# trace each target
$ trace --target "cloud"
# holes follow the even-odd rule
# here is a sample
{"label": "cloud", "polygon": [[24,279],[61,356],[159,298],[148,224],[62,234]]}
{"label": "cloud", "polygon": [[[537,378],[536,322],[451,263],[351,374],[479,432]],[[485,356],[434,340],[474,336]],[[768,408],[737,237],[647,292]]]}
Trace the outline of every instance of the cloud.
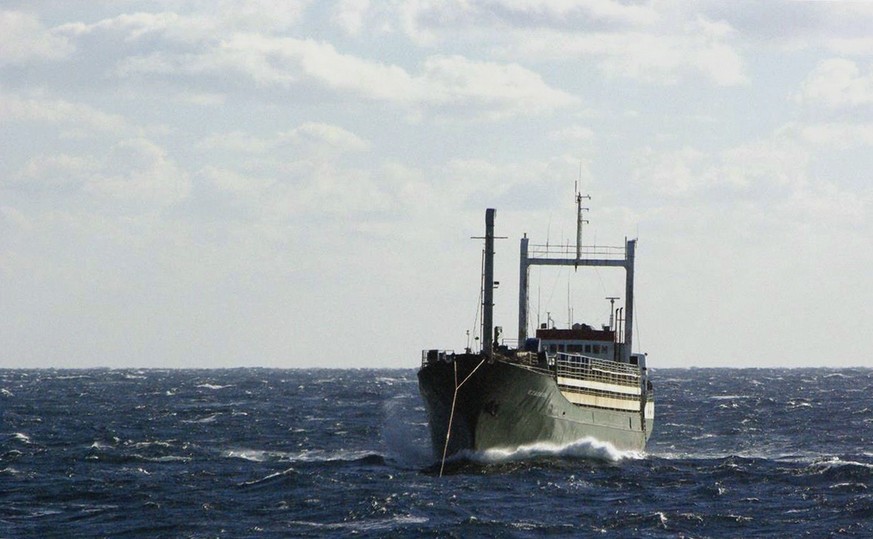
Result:
{"label": "cloud", "polygon": [[136,41],[155,34],[163,34],[169,37],[181,37],[185,34],[172,31],[184,29],[190,31],[188,35],[198,39],[207,26],[202,23],[193,24],[194,20],[184,18],[173,12],[161,12],[155,13],[139,12],[130,14],[123,14],[112,18],[102,19],[95,23],[88,24],[81,22],[73,22],[64,24],[57,27],[56,31],[72,38],[81,38],[85,36],[99,34],[118,34],[127,42]]}
{"label": "cloud", "polygon": [[827,48],[837,54],[844,56],[869,56],[873,55],[873,37],[843,38],[845,37],[834,37],[827,40]]}
{"label": "cloud", "polygon": [[784,129],[813,147],[821,149],[826,148],[838,150],[848,150],[861,147],[869,146],[873,147],[873,124],[857,124],[842,122],[826,123],[802,125],[791,124]]}
{"label": "cloud", "polygon": [[353,133],[339,126],[316,122],[306,122],[291,130],[276,134],[271,137],[259,137],[238,131],[211,135],[197,144],[198,148],[209,150],[231,151],[243,153],[263,155],[291,145],[298,153],[307,154],[329,152],[333,154],[363,151],[370,148],[370,143]]}
{"label": "cloud", "polygon": [[351,132],[340,127],[324,123],[308,122],[281,136],[284,139],[289,139],[299,144],[316,145],[320,147],[326,146],[341,151],[361,151],[366,150],[370,147],[369,143]]}
{"label": "cloud", "polygon": [[[397,105],[410,111],[413,117],[430,114],[491,119],[553,111],[577,103],[579,99],[567,92],[549,85],[540,74],[515,62],[486,61],[459,54],[431,55],[421,59],[416,69],[341,52],[328,41],[288,36],[285,30],[299,22],[309,2],[297,2],[278,11],[261,9],[263,2],[225,3],[204,13],[190,13],[183,3],[177,6],[180,11],[138,12],[102,19],[94,23],[74,22],[58,26],[54,31],[89,52],[88,73],[134,84],[154,84],[166,91],[166,84],[174,86],[179,97],[207,105],[221,103],[232,90],[251,90],[251,82],[262,92],[289,91],[308,100],[356,100]],[[371,11],[366,2],[346,2],[336,5],[334,19],[349,32],[358,32]],[[272,24],[255,24],[263,18],[273,20]]]}
{"label": "cloud", "polygon": [[729,86],[744,84],[748,81],[742,56],[720,35],[725,31],[718,26],[699,20],[684,32],[665,35],[647,32],[633,31],[617,33],[599,33],[583,34],[549,31],[536,32],[510,45],[507,54],[519,54],[526,58],[547,59],[555,61],[569,61],[589,58],[596,61],[598,67],[606,76],[629,78],[657,84],[673,84],[696,75],[701,75],[718,85]]}
{"label": "cloud", "polygon": [[650,26],[661,18],[656,10],[649,6],[616,2],[609,0],[596,0],[582,3],[568,0],[495,0],[483,2],[468,2],[460,0],[445,2],[423,0],[414,2],[400,2],[395,11],[400,21],[400,26],[414,42],[424,45],[433,45],[451,40],[451,36],[472,32],[476,33],[479,29],[497,26],[503,29],[523,31],[546,28],[559,29],[572,29],[583,32]]}
{"label": "cloud", "polygon": [[634,180],[644,185],[654,194],[671,198],[688,196],[703,187],[699,169],[703,160],[704,155],[699,151],[692,148],[686,148],[670,152],[655,151],[651,148],[646,148],[637,155],[633,174]]}
{"label": "cloud", "polygon": [[590,128],[576,124],[554,131],[549,134],[549,139],[556,141],[587,142],[594,140],[595,136],[594,131]]}
{"label": "cloud", "polygon": [[797,141],[780,135],[780,130],[774,136],[714,152],[706,152],[690,147],[669,151],[658,151],[647,147],[636,155],[633,175],[634,181],[643,186],[659,197],[674,198],[716,199],[720,197],[743,198],[754,197],[759,200],[781,197],[807,184],[807,170],[810,160],[808,149]]}
{"label": "cloud", "polygon": [[11,11],[0,11],[0,65],[9,64],[25,64],[33,61],[46,60],[56,60],[64,58],[74,51],[74,47],[66,38],[46,29],[36,16],[26,13]]}
{"label": "cloud", "polygon": [[32,192],[40,191],[50,193],[61,193],[77,190],[81,188],[89,174],[99,171],[100,165],[98,161],[92,157],[66,154],[56,154],[58,155],[38,156],[30,158],[22,169],[15,176],[8,178],[0,183],[16,189]]}
{"label": "cloud", "polygon": [[838,108],[864,106],[873,104],[873,71],[863,74],[854,61],[838,58],[821,61],[802,84],[801,90],[796,96],[797,101],[805,103],[822,104],[830,108]]}
{"label": "cloud", "polygon": [[423,73],[417,80],[421,96],[419,100],[428,104],[481,107],[485,109],[486,114],[494,118],[533,112],[545,112],[577,103],[578,99],[568,93],[549,87],[538,74],[516,64],[501,64],[490,62],[477,62],[457,55],[431,57],[426,60]]}
{"label": "cloud", "polygon": [[187,173],[174,163],[161,147],[146,139],[132,139],[122,141],[113,146],[103,163],[101,170],[90,178],[84,187],[85,191],[99,198],[106,198],[106,203],[132,204],[136,207],[160,207],[169,206],[181,201],[187,197],[191,189],[190,180]]}
{"label": "cloud", "polygon": [[195,43],[212,40],[219,36],[237,32],[255,31],[268,33],[288,30],[298,23],[311,2],[307,0],[289,0],[279,3],[269,0],[223,0],[215,2],[196,1],[192,2],[163,2],[166,11],[126,13],[91,23],[76,22],[60,25],[55,31],[71,37],[92,35],[119,34],[125,42],[133,42],[156,35],[175,43]]}
{"label": "cloud", "polygon": [[350,35],[356,36],[360,34],[363,27],[370,8],[370,0],[340,0],[334,7],[333,19],[337,25]]}
{"label": "cloud", "polygon": [[84,128],[96,131],[115,132],[120,132],[128,127],[126,120],[121,116],[101,111],[86,104],[70,102],[62,99],[53,99],[42,97],[35,97],[29,98],[7,93],[0,93],[0,119],[7,121],[24,121],[41,122],[80,130]]}
{"label": "cloud", "polygon": [[118,76],[187,74],[194,75],[226,73],[230,70],[245,75],[260,86],[285,88],[310,87],[338,96],[352,96],[362,100],[392,103],[407,107],[444,112],[460,110],[491,118],[553,110],[576,103],[576,98],[545,83],[540,75],[519,65],[476,61],[458,55],[429,57],[425,59],[419,73],[412,75],[399,66],[377,62],[338,52],[332,44],[308,39],[276,38],[252,34],[237,34],[202,53],[177,55],[163,52],[129,58],[121,63],[117,70]]}
{"label": "cloud", "polygon": [[490,51],[494,55],[535,64],[544,61],[576,62],[587,59],[595,60],[599,69],[609,76],[624,77],[660,84],[675,84],[680,80],[699,75],[720,86],[744,85],[748,80],[740,50],[733,43],[740,37],[727,21],[707,17],[697,10],[671,3],[639,5],[602,0],[590,2],[523,0],[495,0],[488,2],[407,2],[397,7],[396,14],[407,36],[419,46],[433,46],[460,43]]}
{"label": "cloud", "polygon": [[101,156],[75,155],[66,153],[52,154],[31,157],[23,167],[0,184],[11,192],[22,193],[38,193],[38,197],[27,197],[37,206],[57,206],[100,213],[137,213],[141,211],[171,206],[185,199],[191,190],[189,175],[169,157],[161,147],[147,139],[135,138],[118,141]]}

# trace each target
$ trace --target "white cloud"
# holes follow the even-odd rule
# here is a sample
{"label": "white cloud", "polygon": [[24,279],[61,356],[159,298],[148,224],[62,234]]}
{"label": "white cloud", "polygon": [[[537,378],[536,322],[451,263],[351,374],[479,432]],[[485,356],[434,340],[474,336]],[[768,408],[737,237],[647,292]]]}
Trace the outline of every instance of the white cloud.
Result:
{"label": "white cloud", "polygon": [[370,0],[340,0],[334,8],[333,18],[337,25],[350,35],[356,36],[360,34],[365,22],[370,6]]}
{"label": "white cloud", "polygon": [[680,150],[670,152],[656,151],[651,148],[646,148],[637,156],[633,176],[634,181],[641,183],[658,196],[673,198],[688,196],[704,187],[700,169],[704,156],[701,152],[692,148],[684,148]]}
{"label": "white cloud", "polygon": [[208,107],[217,107],[225,104],[227,100],[227,95],[223,94],[204,92],[181,91],[173,96],[175,100],[181,103],[187,103],[199,106]]}
{"label": "white cloud", "polygon": [[425,45],[434,45],[449,41],[459,34],[476,33],[479,29],[496,26],[508,30],[527,32],[533,29],[553,28],[558,29],[572,28],[580,32],[600,31],[607,27],[615,30],[651,26],[661,19],[656,9],[646,5],[628,4],[607,0],[580,2],[569,0],[493,0],[489,2],[470,2],[458,0],[448,2],[420,0],[411,2],[400,2],[396,11],[401,27],[414,42]]}
{"label": "white cloud", "polygon": [[198,142],[196,146],[200,149],[237,152],[253,154],[263,154],[275,147],[276,143],[276,139],[268,139],[251,135],[240,131],[231,132],[211,135]]}
{"label": "white cloud", "polygon": [[[206,11],[214,11],[222,27],[231,27],[236,29],[257,30],[286,30],[297,25],[311,3],[311,0],[284,0],[280,3],[273,0],[221,0],[216,7],[212,0],[205,0],[195,12],[199,15]],[[185,7],[186,3],[180,4]]]}
{"label": "white cloud", "polygon": [[869,56],[873,55],[873,37],[844,38],[838,37],[834,37],[827,41],[827,48],[837,54],[844,56]]}
{"label": "white cloud", "polygon": [[830,108],[851,107],[873,104],[873,72],[863,73],[854,61],[836,58],[820,62],[803,83],[797,98],[799,102],[820,103]]}
{"label": "white cloud", "polygon": [[98,161],[91,157],[65,154],[31,157],[19,173],[4,182],[8,185],[29,190],[58,191],[63,192],[69,189],[80,189],[88,175],[99,171],[100,166]]}
{"label": "white cloud", "polygon": [[70,102],[62,99],[54,99],[42,97],[27,98],[7,93],[0,93],[0,119],[7,121],[29,121],[42,122],[79,129],[84,128],[100,131],[119,132],[127,127],[127,122],[123,117],[96,109],[86,104]]}
{"label": "white cloud", "polygon": [[873,124],[853,124],[852,123],[831,123],[800,125],[791,125],[785,129],[796,132],[796,136],[813,147],[843,150],[867,146],[873,146]]}
{"label": "white cloud", "polygon": [[809,153],[806,148],[789,140],[783,140],[777,137],[741,145],[720,152],[718,165],[704,172],[704,177],[708,183],[715,185],[722,184],[748,192],[754,192],[755,196],[762,195],[770,188],[786,188],[792,190],[806,184],[809,159]]}
{"label": "white cloud", "polygon": [[280,138],[291,140],[296,143],[319,147],[327,146],[334,150],[347,151],[361,151],[366,150],[370,147],[369,143],[351,132],[338,126],[323,123],[307,122],[287,133],[283,134]]}
{"label": "white cloud", "polygon": [[74,48],[67,39],[45,28],[36,16],[26,13],[11,11],[0,11],[0,65],[7,64],[22,64],[37,60],[56,60],[64,58],[73,52]]}
{"label": "white cloud", "polygon": [[575,124],[555,131],[549,134],[549,139],[555,141],[588,142],[594,140],[595,136],[595,132],[591,128]]}
{"label": "white cloud", "polygon": [[[85,192],[100,197],[107,197],[110,202],[119,203],[127,210],[143,207],[157,207],[170,206],[183,200],[188,196],[191,186],[188,174],[171,159],[164,150],[154,143],[145,139],[132,139],[123,141],[115,145],[101,165],[101,170],[90,177],[83,188]],[[125,205],[134,204],[133,208]]]}
{"label": "white cloud", "polygon": [[253,154],[267,154],[288,145],[294,146],[298,153],[309,155],[326,152],[335,153],[355,152],[366,150],[370,147],[370,143],[353,133],[341,127],[325,123],[305,122],[294,129],[268,137],[259,137],[239,131],[210,135],[196,145],[200,149],[230,151]]}
{"label": "white cloud", "polygon": [[745,71],[744,62],[738,52],[720,38],[714,37],[689,29],[687,33],[666,35],[638,32],[581,34],[548,31],[538,32],[526,36],[513,45],[510,54],[520,54],[526,58],[549,59],[560,61],[576,60],[589,58],[594,59],[602,72],[613,77],[624,77],[659,84],[676,84],[679,80],[697,74],[705,77],[718,85],[727,86],[743,84],[748,81]]}
{"label": "white cloud", "polygon": [[[205,28],[203,24],[192,25],[192,20],[186,19],[173,12],[160,12],[156,13],[139,12],[130,14],[124,14],[111,18],[103,19],[95,23],[88,24],[81,22],[67,23],[59,26],[56,30],[61,33],[71,37],[79,38],[83,36],[100,33],[117,33],[121,35],[124,41],[135,41],[153,34],[166,34],[173,35],[172,29],[187,29],[195,37],[200,35]],[[196,31],[196,27],[200,27],[200,31]]]}
{"label": "white cloud", "polygon": [[687,77],[701,75],[718,85],[729,86],[748,83],[744,62],[737,45],[740,36],[727,21],[707,18],[697,10],[671,3],[642,5],[621,3],[608,0],[588,2],[529,0],[498,0],[489,3],[449,2],[407,2],[398,7],[397,14],[407,35],[417,44],[427,46],[463,43],[473,47],[483,46],[505,58],[522,58],[531,63],[550,61],[574,62],[592,58],[603,72],[611,76],[625,77],[661,84],[674,84]]}
{"label": "white cloud", "polygon": [[156,34],[175,43],[196,43],[213,40],[220,36],[240,32],[273,32],[289,30],[298,23],[311,2],[307,0],[288,0],[278,3],[271,0],[222,0],[218,2],[176,2],[167,2],[162,5],[175,11],[125,13],[118,16],[102,19],[94,23],[73,22],[61,25],[55,31],[73,37],[88,35],[119,33],[126,42],[136,41]]}
{"label": "white cloud", "polygon": [[546,111],[577,103],[576,97],[545,84],[540,75],[519,65],[476,61],[460,56],[432,56],[425,59],[420,74],[412,75],[398,66],[371,61],[339,52],[329,43],[291,38],[273,38],[250,34],[238,34],[223,42],[218,47],[199,54],[176,55],[161,53],[127,59],[119,66],[118,75],[184,73],[188,74],[223,73],[232,70],[245,74],[260,85],[285,87],[314,85],[339,95],[352,95],[365,100],[390,102],[409,107],[437,107],[443,110],[458,107],[467,112],[493,118],[509,115]]}
{"label": "white cloud", "polygon": [[633,174],[634,180],[661,197],[674,198],[693,197],[713,199],[723,196],[754,196],[762,200],[775,196],[782,197],[807,184],[807,170],[810,158],[808,149],[790,138],[783,137],[781,129],[775,136],[715,152],[706,152],[690,147],[672,151],[657,151],[648,147],[637,156]]}
{"label": "white cloud", "polygon": [[489,116],[498,117],[505,115],[547,111],[574,104],[578,101],[574,96],[548,86],[540,75],[516,64],[503,64],[473,61],[460,56],[432,57],[427,59],[422,76],[417,79],[422,94],[421,101],[428,103],[483,107]]}

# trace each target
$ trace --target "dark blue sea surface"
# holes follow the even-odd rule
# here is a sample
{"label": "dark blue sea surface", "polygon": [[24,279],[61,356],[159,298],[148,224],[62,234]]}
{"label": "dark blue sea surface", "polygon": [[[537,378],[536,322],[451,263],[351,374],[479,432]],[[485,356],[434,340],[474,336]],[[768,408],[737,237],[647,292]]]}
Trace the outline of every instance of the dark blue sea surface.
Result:
{"label": "dark blue sea surface", "polygon": [[295,537],[347,536],[372,537],[538,537],[542,536],[687,537],[873,537],[873,370],[657,369],[653,372],[656,395],[656,426],[646,454],[623,453],[589,440],[564,448],[538,447],[519,451],[472,454],[448,464],[444,478],[437,475],[414,370],[235,370],[0,370],[0,537]]}

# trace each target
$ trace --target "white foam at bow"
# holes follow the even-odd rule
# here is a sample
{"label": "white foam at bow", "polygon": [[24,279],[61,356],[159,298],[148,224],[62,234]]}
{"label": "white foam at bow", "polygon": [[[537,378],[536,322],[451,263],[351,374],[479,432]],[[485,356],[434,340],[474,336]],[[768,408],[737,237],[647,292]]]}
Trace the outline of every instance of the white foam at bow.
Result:
{"label": "white foam at bow", "polygon": [[565,445],[559,445],[548,443],[540,443],[523,446],[516,448],[502,448],[479,451],[462,451],[455,457],[462,458],[486,464],[524,460],[542,457],[560,457],[585,458],[616,462],[626,459],[640,459],[644,456],[641,452],[619,450],[609,443],[587,437]]}

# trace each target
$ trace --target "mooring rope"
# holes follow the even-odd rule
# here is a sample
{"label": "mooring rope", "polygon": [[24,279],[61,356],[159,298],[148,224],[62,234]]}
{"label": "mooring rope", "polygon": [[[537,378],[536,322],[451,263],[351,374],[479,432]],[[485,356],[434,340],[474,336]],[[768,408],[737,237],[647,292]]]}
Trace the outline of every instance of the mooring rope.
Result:
{"label": "mooring rope", "polygon": [[439,477],[442,477],[449,443],[457,396],[459,390],[475,373],[488,358],[486,355],[473,370],[465,377],[463,381],[459,384],[457,380],[457,359],[453,360],[454,374],[454,382],[455,386],[454,390],[450,415],[441,462]]}

